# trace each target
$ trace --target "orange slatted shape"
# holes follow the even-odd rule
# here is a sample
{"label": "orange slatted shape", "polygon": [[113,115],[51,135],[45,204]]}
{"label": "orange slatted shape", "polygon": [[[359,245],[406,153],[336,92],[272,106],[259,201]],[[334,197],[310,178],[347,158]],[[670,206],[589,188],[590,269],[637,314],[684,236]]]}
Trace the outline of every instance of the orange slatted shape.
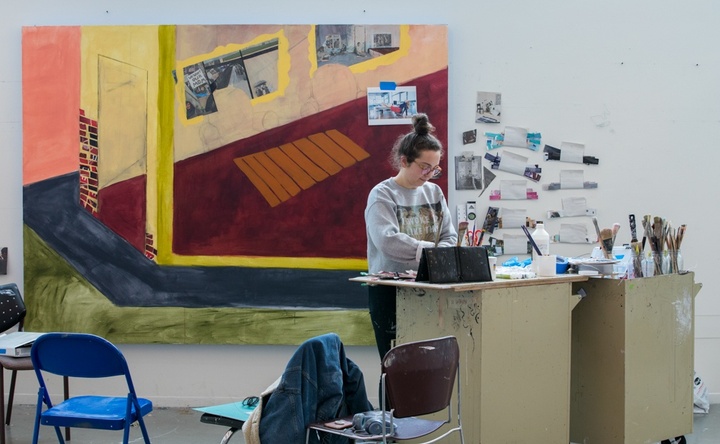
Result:
{"label": "orange slatted shape", "polygon": [[317,133],[304,138],[256,153],[234,159],[235,164],[249,179],[269,204],[274,207],[288,200],[302,191],[358,162],[368,158],[370,154],[348,137],[336,130],[331,130],[321,133]]}

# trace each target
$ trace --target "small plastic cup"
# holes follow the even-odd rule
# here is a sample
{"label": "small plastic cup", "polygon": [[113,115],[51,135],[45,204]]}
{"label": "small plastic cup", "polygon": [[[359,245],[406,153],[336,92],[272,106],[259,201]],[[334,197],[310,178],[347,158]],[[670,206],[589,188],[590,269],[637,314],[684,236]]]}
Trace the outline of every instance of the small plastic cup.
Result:
{"label": "small plastic cup", "polygon": [[493,282],[496,278],[496,275],[497,257],[492,256],[488,257],[488,258],[491,275]]}
{"label": "small plastic cup", "polygon": [[537,262],[536,267],[536,272],[537,276],[542,277],[550,277],[556,275],[556,255],[544,255],[542,256],[536,256],[535,261]]}

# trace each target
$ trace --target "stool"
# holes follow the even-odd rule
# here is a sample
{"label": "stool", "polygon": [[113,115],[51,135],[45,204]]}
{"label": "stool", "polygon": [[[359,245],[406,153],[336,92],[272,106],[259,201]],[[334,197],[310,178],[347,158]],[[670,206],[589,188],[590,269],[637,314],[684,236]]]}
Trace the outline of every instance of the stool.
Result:
{"label": "stool", "polygon": [[225,434],[221,440],[219,444],[227,444],[235,433],[239,430],[241,430],[244,423],[243,421],[222,416],[209,413],[204,413],[201,417],[201,422],[211,424],[219,425],[229,427],[229,429]]}

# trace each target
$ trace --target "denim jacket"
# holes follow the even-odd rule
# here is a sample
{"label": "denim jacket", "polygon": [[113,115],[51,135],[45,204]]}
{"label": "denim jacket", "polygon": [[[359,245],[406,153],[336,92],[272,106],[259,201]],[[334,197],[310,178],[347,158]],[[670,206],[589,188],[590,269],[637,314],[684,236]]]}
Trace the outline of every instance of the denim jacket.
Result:
{"label": "denim jacket", "polygon": [[[319,422],[339,417],[372,410],[372,406],[368,400],[362,372],[356,364],[346,357],[343,345],[337,334],[331,333],[306,340],[291,357],[277,386],[263,407],[259,425],[261,444],[304,444],[307,425],[312,422]],[[322,444],[348,443],[347,438],[329,434],[322,434]],[[311,432],[310,443],[319,443],[316,434]]]}

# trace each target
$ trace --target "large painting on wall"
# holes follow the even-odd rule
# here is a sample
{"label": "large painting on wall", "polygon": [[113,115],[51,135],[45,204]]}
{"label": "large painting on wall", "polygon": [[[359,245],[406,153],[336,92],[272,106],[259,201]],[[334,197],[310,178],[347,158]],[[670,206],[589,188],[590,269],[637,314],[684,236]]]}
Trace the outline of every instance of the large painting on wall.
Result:
{"label": "large painting on wall", "polygon": [[[312,336],[334,330],[349,344],[374,344],[366,303],[366,289],[348,279],[366,270],[366,242],[363,213],[367,194],[374,184],[394,174],[388,160],[391,145],[410,125],[368,125],[368,89],[414,90],[417,112],[426,112],[437,127],[437,135],[447,146],[447,28],[439,25],[165,25],[161,26],[63,26],[23,28],[23,159],[25,296],[29,309],[26,328],[39,331],[88,331],[121,343],[204,343],[297,344]],[[446,177],[437,181],[447,190]]]}

